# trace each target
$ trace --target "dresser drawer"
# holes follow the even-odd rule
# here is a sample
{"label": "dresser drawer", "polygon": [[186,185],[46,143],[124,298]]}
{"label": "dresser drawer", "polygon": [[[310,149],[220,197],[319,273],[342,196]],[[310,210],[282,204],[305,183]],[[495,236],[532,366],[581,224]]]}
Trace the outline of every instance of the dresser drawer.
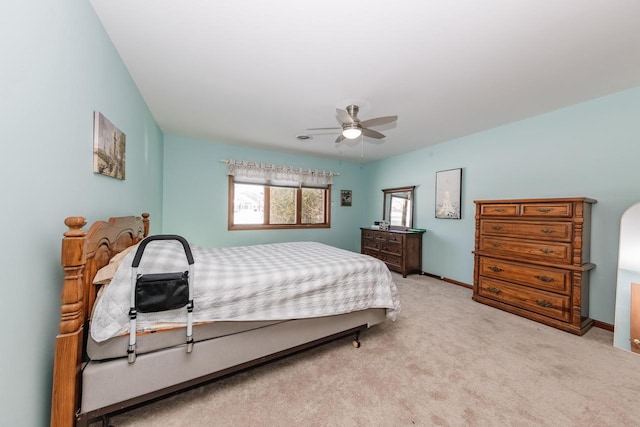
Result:
{"label": "dresser drawer", "polygon": [[362,239],[361,243],[361,247],[363,254],[365,250],[370,251],[376,252],[377,253],[379,249],[379,243],[372,239]]}
{"label": "dresser drawer", "polygon": [[556,203],[522,203],[520,209],[520,215],[524,217],[556,217],[571,218],[573,215],[573,206],[571,202],[560,202]]}
{"label": "dresser drawer", "polygon": [[402,251],[403,248],[401,244],[391,242],[384,242],[379,245],[380,251],[389,254],[400,256],[402,256],[403,250]]}
{"label": "dresser drawer", "polygon": [[539,240],[550,240],[570,242],[572,240],[573,224],[569,222],[546,222],[494,220],[480,220],[480,232],[484,234],[499,235],[520,238]]}
{"label": "dresser drawer", "polygon": [[480,277],[478,291],[479,295],[546,316],[565,321],[570,321],[570,297],[513,284],[499,280],[484,277]]}
{"label": "dresser drawer", "polygon": [[424,232],[413,232],[394,230],[382,230],[365,228],[361,228],[361,253],[377,258],[384,262],[390,270],[398,271],[405,277],[411,273],[422,273],[422,236]]}
{"label": "dresser drawer", "polygon": [[368,255],[373,257],[378,258],[380,257],[379,251],[375,250],[372,250],[368,248],[363,247],[361,251],[362,254]]}
{"label": "dresser drawer", "polygon": [[479,250],[488,254],[492,253],[498,255],[512,256],[526,260],[536,260],[554,263],[562,263],[569,264],[571,261],[571,243],[552,242],[526,241],[500,237],[484,236],[480,236],[479,243]]}
{"label": "dresser drawer", "polygon": [[524,264],[483,257],[480,260],[480,275],[496,278],[529,286],[548,291],[561,293],[567,295],[570,293],[571,277],[570,271],[544,267],[540,267]]}
{"label": "dresser drawer", "polygon": [[482,204],[481,207],[480,215],[487,216],[518,216],[518,204]]}
{"label": "dresser drawer", "polygon": [[381,260],[388,264],[391,269],[397,270],[401,270],[402,268],[402,258],[399,256],[397,256],[385,253],[380,253],[377,257]]}
{"label": "dresser drawer", "polygon": [[371,239],[371,240],[375,239],[376,233],[376,231],[366,229],[362,229],[364,230],[361,230],[361,238],[364,239]]}

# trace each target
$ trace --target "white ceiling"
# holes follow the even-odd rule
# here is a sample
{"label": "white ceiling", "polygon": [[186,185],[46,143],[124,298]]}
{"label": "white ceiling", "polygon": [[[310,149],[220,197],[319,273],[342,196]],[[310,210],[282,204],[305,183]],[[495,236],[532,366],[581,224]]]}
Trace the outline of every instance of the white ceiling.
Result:
{"label": "white ceiling", "polygon": [[[172,135],[356,161],[371,161],[435,144],[640,85],[640,1],[636,0],[384,0],[280,0],[90,0],[162,131]],[[387,135],[382,145],[366,138],[363,145],[334,144],[337,133],[310,132],[307,128],[337,126],[334,110],[352,103],[360,105],[360,120],[398,114],[397,125],[373,128]],[[301,143],[296,135],[311,134],[312,139]]]}

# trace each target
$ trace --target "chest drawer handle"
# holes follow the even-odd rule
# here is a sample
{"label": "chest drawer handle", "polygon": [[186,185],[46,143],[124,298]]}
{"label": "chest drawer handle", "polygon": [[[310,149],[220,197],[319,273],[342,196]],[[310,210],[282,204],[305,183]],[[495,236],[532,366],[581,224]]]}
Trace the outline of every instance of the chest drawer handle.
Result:
{"label": "chest drawer handle", "polygon": [[549,212],[553,210],[550,208],[539,208],[538,211],[542,213],[547,213]]}
{"label": "chest drawer handle", "polygon": [[552,233],[556,231],[552,229],[541,229],[541,232],[545,234],[550,234]]}
{"label": "chest drawer handle", "polygon": [[501,293],[502,291],[494,287],[490,287],[486,289],[488,290],[488,291],[497,295]]}
{"label": "chest drawer handle", "polygon": [[543,282],[548,283],[554,282],[554,279],[550,277],[546,276],[533,276],[537,279]]}
{"label": "chest drawer handle", "polygon": [[493,230],[498,231],[502,229],[502,227],[500,226],[495,225],[490,228]]}
{"label": "chest drawer handle", "polygon": [[552,303],[546,300],[535,300],[536,304],[537,304],[540,306],[547,308],[552,308],[554,307]]}
{"label": "chest drawer handle", "polygon": [[492,246],[496,248],[500,247],[501,245],[501,244],[496,242],[492,242],[491,245]]}
{"label": "chest drawer handle", "polygon": [[541,252],[545,254],[549,254],[554,253],[554,250],[546,248],[542,248],[544,249],[540,249]]}
{"label": "chest drawer handle", "polygon": [[500,272],[504,271],[503,269],[497,266],[490,266],[492,267],[488,267],[488,269],[494,272]]}
{"label": "chest drawer handle", "polygon": [[497,212],[501,213],[505,211],[505,209],[503,208],[494,208],[494,212]]}

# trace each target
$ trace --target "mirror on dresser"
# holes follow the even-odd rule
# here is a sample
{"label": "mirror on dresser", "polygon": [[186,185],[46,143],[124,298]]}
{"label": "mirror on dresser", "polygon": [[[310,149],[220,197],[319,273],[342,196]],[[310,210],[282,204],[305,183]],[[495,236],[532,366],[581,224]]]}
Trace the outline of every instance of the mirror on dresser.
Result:
{"label": "mirror on dresser", "polygon": [[621,217],[620,226],[616,298],[614,335],[614,347],[640,354],[640,217],[640,201],[627,209]]}
{"label": "mirror on dresser", "polygon": [[383,189],[384,196],[383,201],[383,220],[389,223],[390,229],[405,230],[409,229],[413,227],[413,216],[414,194],[415,186],[402,187]]}

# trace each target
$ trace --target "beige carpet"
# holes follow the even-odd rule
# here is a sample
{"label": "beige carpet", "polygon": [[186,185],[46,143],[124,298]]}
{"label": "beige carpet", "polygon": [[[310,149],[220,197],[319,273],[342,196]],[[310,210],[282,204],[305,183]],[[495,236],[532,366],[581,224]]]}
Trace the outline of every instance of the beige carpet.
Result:
{"label": "beige carpet", "polygon": [[411,425],[434,426],[640,426],[640,356],[612,347],[612,333],[595,327],[581,338],[472,301],[471,290],[422,276],[394,276],[400,292],[403,310],[397,321],[376,326],[362,335],[362,348],[351,347],[351,338],[345,338],[258,368],[134,409],[111,418],[111,426],[394,426]]}

